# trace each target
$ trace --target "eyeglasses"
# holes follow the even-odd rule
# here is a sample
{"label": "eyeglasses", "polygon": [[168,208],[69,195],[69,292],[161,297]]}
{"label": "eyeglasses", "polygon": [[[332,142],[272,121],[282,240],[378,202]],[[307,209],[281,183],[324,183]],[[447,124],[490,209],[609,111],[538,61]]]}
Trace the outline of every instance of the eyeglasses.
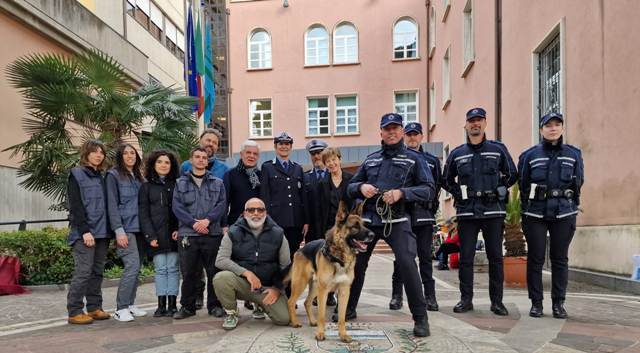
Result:
{"label": "eyeglasses", "polygon": [[247,208],[246,207],[245,212],[250,213],[263,213],[267,210],[264,208],[261,207],[257,208]]}

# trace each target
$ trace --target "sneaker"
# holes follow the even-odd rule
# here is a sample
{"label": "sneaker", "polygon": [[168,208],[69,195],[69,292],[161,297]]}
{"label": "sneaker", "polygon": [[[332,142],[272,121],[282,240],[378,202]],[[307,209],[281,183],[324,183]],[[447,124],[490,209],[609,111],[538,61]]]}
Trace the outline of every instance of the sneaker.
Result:
{"label": "sneaker", "polygon": [[94,321],[92,317],[86,314],[82,313],[74,316],[69,316],[68,319],[68,323],[71,324],[76,324],[81,325],[86,324],[90,324]]}
{"label": "sneaker", "polygon": [[101,309],[96,309],[98,310],[90,311],[86,314],[92,318],[92,319],[97,320],[105,320],[110,318],[111,316],[103,310]]}
{"label": "sneaker", "polygon": [[256,307],[252,314],[253,319],[262,320],[264,320],[266,317],[265,313],[262,307],[258,305],[254,306]]}
{"label": "sneaker", "polygon": [[129,322],[134,320],[133,316],[128,308],[124,309],[118,310],[113,314],[113,318],[118,321],[125,322]]}
{"label": "sneaker", "polygon": [[225,330],[232,330],[236,328],[238,323],[238,315],[236,311],[230,311],[227,311],[227,315],[224,320],[222,327]]}
{"label": "sneaker", "polygon": [[142,317],[147,315],[147,312],[139,308],[134,305],[130,305],[128,308],[128,309],[133,316],[136,317]]}

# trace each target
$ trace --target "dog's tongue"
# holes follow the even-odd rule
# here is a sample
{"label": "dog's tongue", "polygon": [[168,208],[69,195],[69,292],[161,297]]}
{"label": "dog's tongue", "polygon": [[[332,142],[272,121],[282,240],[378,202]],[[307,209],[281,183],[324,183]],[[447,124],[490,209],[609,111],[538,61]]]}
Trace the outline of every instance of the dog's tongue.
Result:
{"label": "dog's tongue", "polygon": [[356,240],[355,243],[358,247],[359,248],[363,250],[366,250],[367,245],[364,242]]}

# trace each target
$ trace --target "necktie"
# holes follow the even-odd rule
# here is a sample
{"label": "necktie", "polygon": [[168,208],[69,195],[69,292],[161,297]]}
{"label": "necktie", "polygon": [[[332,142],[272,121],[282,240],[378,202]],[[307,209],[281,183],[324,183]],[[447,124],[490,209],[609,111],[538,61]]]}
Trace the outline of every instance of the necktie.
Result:
{"label": "necktie", "polygon": [[285,171],[288,171],[289,167],[289,163],[287,161],[283,161],[283,167]]}

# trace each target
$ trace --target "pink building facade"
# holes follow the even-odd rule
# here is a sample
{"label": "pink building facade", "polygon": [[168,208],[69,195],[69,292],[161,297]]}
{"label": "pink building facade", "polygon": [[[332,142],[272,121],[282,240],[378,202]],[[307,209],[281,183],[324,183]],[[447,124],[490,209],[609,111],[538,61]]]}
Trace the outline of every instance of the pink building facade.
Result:
{"label": "pink building facade", "polygon": [[410,120],[426,123],[426,59],[426,7],[424,2],[416,1],[322,0],[303,0],[289,1],[289,7],[283,7],[283,0],[243,1],[228,2],[229,12],[229,33],[231,152],[237,153],[242,142],[249,137],[259,142],[263,150],[273,150],[273,136],[285,130],[294,138],[294,149],[301,149],[311,138],[320,138],[337,147],[379,145],[379,117],[385,113],[397,110]]}
{"label": "pink building facade", "polygon": [[[634,155],[640,145],[635,134],[640,128],[640,122],[637,118],[640,107],[640,47],[631,44],[639,30],[640,3],[633,1],[566,0],[562,1],[489,1],[469,0],[463,1],[431,0],[429,6],[429,51],[431,55],[428,63],[429,119],[432,126],[430,141],[444,141],[445,153],[464,141],[463,127],[465,111],[474,106],[483,106],[489,114],[487,133],[489,138],[501,137],[516,161],[521,152],[538,141],[537,122],[540,115],[552,110],[563,112],[566,120],[565,141],[582,149],[586,173],[577,230],[569,255],[570,265],[574,267],[625,275],[632,271],[631,255],[640,254],[640,168]],[[447,212],[451,212],[450,200],[446,200]]]}

